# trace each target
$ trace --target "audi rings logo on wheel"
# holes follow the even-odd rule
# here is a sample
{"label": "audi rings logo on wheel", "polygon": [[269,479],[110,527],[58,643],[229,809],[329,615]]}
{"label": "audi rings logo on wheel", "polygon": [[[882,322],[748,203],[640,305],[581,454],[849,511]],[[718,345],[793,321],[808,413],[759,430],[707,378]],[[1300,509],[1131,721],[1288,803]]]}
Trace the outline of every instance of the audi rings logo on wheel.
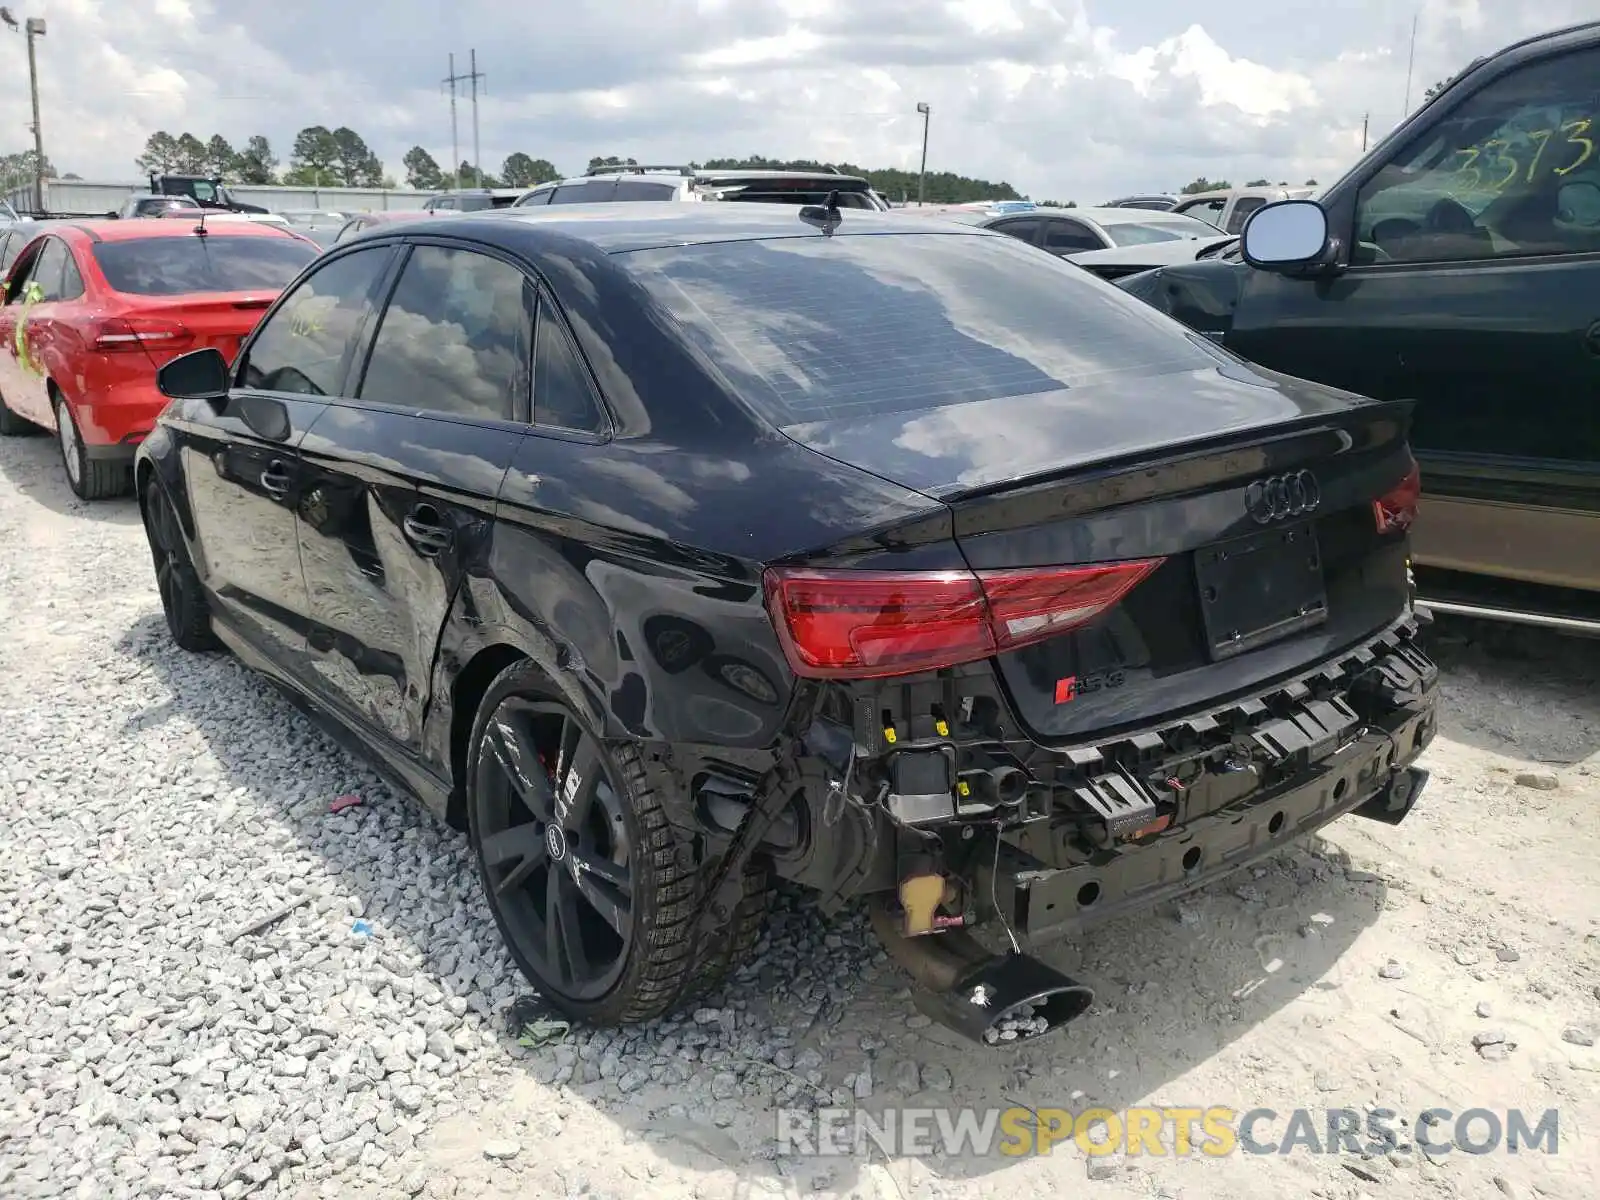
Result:
{"label": "audi rings logo on wheel", "polygon": [[1309,513],[1317,509],[1321,499],[1320,488],[1315,476],[1307,469],[1252,482],[1247,488],[1245,498],[1247,511],[1257,523],[1266,524]]}

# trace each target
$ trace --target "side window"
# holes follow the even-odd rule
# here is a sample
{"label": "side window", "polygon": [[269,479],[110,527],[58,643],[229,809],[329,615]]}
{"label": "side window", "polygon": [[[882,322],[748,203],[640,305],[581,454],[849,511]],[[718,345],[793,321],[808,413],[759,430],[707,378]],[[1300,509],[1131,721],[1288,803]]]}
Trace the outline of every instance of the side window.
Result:
{"label": "side window", "polygon": [[85,289],[82,277],[70,248],[66,248],[66,252],[62,268],[60,300],[72,300],[80,298],[84,293]]}
{"label": "side window", "polygon": [[1600,251],[1600,62],[1600,50],[1588,49],[1529,64],[1480,88],[1407,146],[1361,187],[1356,204],[1356,262],[1443,262]]}
{"label": "side window", "polygon": [[1041,222],[1034,219],[1016,219],[996,223],[987,227],[1032,245],[1037,244]]}
{"label": "side window", "polygon": [[1241,232],[1245,222],[1251,213],[1265,205],[1266,199],[1259,197],[1239,197],[1227,221],[1226,232],[1233,234],[1237,234]]}
{"label": "side window", "polygon": [[1202,220],[1221,228],[1222,215],[1226,207],[1226,198],[1218,198],[1179,205],[1172,211]]}
{"label": "side window", "polygon": [[617,184],[612,199],[616,201],[671,201],[676,193],[676,185],[636,179],[620,179]]}
{"label": "side window", "polygon": [[554,188],[546,188],[541,190],[535,190],[518,200],[516,206],[541,206],[550,204]]}
{"label": "side window", "polygon": [[613,199],[617,182],[614,178],[603,180],[590,180],[579,183],[565,184],[555,189],[550,204],[586,203],[602,202]]}
{"label": "side window", "polygon": [[604,426],[602,411],[580,358],[547,301],[540,306],[534,374],[533,420],[536,425],[588,432],[599,432]]}
{"label": "side window", "polygon": [[1105,249],[1105,243],[1101,238],[1079,222],[1071,220],[1050,220],[1045,223],[1043,247],[1047,250],[1058,254]]}
{"label": "side window", "polygon": [[62,298],[62,275],[67,253],[65,245],[57,238],[52,237],[47,240],[35,260],[29,281],[39,284],[42,301],[54,301]]}
{"label": "side window", "polygon": [[246,388],[320,396],[339,394],[347,366],[377,288],[392,258],[389,246],[375,246],[341,256],[321,267],[303,281],[263,323],[248,349],[239,383]]}
{"label": "side window", "polygon": [[532,345],[534,294],[525,274],[514,266],[475,251],[421,245],[412,251],[382,318],[359,391],[360,399],[466,417],[515,420],[526,419]]}

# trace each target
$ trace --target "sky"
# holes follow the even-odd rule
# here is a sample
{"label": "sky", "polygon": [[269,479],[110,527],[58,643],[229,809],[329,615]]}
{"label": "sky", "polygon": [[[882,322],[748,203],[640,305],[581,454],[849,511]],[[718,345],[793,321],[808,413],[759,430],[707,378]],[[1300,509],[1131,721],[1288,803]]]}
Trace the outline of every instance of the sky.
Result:
{"label": "sky", "polygon": [[[1173,191],[1195,178],[1329,183],[1360,156],[1364,115],[1375,143],[1405,112],[1409,39],[1417,17],[1411,107],[1432,83],[1521,36],[1599,15],[1592,0],[1020,0],[453,0],[19,0],[10,11],[47,20],[47,35],[37,44],[45,153],[58,168],[91,179],[138,179],[134,161],[150,131],[220,133],[236,145],[263,133],[284,161],[301,126],[351,126],[399,179],[404,151],[420,143],[443,165],[452,159],[447,53],[462,72],[474,47],[484,78],[478,116],[485,167],[519,150],[577,174],[592,156],[614,154],[662,164],[753,154],[917,169],[924,127],[915,105],[929,103],[928,168],[1008,182],[1030,197],[1093,203],[1135,191]],[[0,28],[0,53],[12,55],[0,89],[0,154],[30,145],[25,38]],[[471,157],[471,110],[460,104],[460,155]]]}

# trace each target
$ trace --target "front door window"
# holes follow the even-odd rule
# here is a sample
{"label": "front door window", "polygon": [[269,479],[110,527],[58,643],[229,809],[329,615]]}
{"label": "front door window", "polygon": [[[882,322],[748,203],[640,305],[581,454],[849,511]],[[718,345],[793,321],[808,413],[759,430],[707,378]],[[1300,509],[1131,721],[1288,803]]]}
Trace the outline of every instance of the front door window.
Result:
{"label": "front door window", "polygon": [[1530,64],[1482,88],[1460,104],[1363,185],[1357,202],[1355,262],[1446,262],[1600,251],[1600,91],[1600,50],[1585,50]]}

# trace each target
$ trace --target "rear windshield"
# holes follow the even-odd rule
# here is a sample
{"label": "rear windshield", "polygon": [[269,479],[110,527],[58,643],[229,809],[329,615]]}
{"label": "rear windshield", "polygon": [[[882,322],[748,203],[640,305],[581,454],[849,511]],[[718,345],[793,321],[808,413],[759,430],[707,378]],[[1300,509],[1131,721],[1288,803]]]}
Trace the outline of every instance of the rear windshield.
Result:
{"label": "rear windshield", "polygon": [[947,233],[810,237],[651,249],[616,255],[765,417],[780,426],[881,414],[919,412],[977,400],[1041,393],[1127,376],[1215,366],[1217,356],[1176,324],[1079,268],[1002,235],[952,231]]}
{"label": "rear windshield", "polygon": [[318,252],[318,248],[298,238],[270,236],[231,236],[214,233],[204,236],[156,237],[97,242],[92,253],[111,287],[118,292],[146,295],[173,295],[201,292],[282,290]]}

